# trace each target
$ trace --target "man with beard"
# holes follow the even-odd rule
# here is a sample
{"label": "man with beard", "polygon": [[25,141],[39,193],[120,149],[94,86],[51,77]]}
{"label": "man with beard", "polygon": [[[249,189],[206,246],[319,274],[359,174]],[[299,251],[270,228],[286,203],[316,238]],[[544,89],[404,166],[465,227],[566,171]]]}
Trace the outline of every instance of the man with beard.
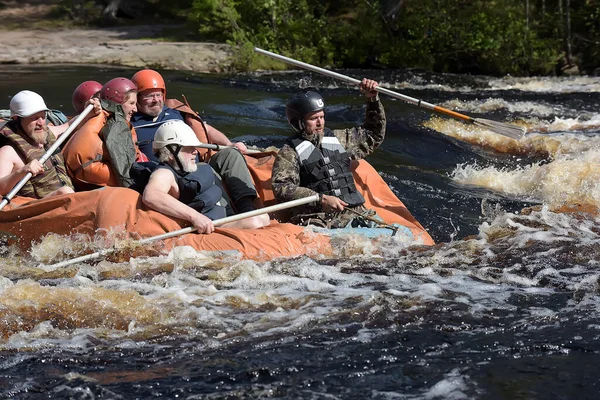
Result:
{"label": "man with beard", "polygon": [[[208,164],[202,163],[196,163],[198,152],[196,147],[201,144],[194,132],[186,123],[180,120],[170,120],[163,123],[156,131],[152,146],[155,156],[160,163],[158,167],[152,174],[149,181],[144,190],[142,198],[144,204],[153,209],[167,215],[188,221],[197,229],[198,233],[211,234],[215,229],[212,221],[234,214],[227,197],[220,185],[219,179]],[[269,225],[270,221],[268,215],[262,215],[225,224],[221,227],[228,228],[253,229]]]}
{"label": "man with beard", "polygon": [[369,222],[377,218],[374,211],[366,209],[363,205],[365,201],[363,197],[357,190],[351,168],[351,161],[361,159],[372,153],[384,140],[386,124],[384,109],[378,97],[376,89],[378,82],[364,78],[358,88],[367,98],[365,122],[360,126],[348,129],[330,130],[325,127],[324,101],[320,94],[312,90],[306,89],[295,94],[286,104],[286,116],[297,134],[288,140],[278,153],[272,169],[272,184],[275,196],[279,203],[320,194],[321,200],[316,204],[295,208],[291,222],[303,225],[311,224],[329,228],[372,226]]}
{"label": "man with beard", "polygon": [[138,87],[137,104],[137,112],[131,117],[131,122],[137,132],[139,149],[151,160],[156,161],[152,144],[157,130],[165,121],[174,120],[183,121],[190,126],[201,142],[234,147],[220,150],[212,156],[204,150],[199,152],[200,160],[209,163],[220,176],[237,212],[247,212],[255,209],[255,203],[261,204],[245,160],[243,156],[247,151],[246,146],[240,142],[233,143],[221,132],[203,121],[198,114],[187,105],[173,99],[166,100],[166,87],[163,77],[156,71],[149,69],[143,69],[133,75],[132,80]]}
{"label": "man with beard", "polygon": [[[0,195],[7,195],[26,174],[31,173],[32,177],[17,194],[21,196],[36,198],[42,198],[55,195],[73,193],[73,185],[66,172],[63,157],[59,150],[54,154],[42,165],[39,160],[53,144],[60,135],[66,131],[70,122],[57,126],[47,126],[46,114],[49,110],[41,96],[34,92],[25,90],[16,94],[10,101],[11,120],[0,130]],[[96,100],[95,105],[95,112],[100,113],[100,105]]]}

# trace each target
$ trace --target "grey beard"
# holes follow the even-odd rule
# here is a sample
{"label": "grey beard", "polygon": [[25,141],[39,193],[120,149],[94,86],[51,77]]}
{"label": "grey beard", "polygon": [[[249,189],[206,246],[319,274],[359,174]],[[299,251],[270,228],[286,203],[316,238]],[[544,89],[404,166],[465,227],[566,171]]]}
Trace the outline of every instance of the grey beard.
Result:
{"label": "grey beard", "polygon": [[48,141],[49,132],[49,128],[45,125],[42,132],[38,134],[39,133],[31,133],[30,137],[35,143],[41,145],[45,145]]}
{"label": "grey beard", "polygon": [[[179,162],[183,167],[183,172],[190,173],[194,172],[196,171],[198,167],[196,163],[186,163],[186,162],[180,154],[179,155],[178,153],[177,158]],[[180,170],[179,164],[175,163],[174,169],[179,170]]]}
{"label": "grey beard", "polygon": [[158,117],[161,113],[164,107],[164,102],[161,106],[157,111],[151,110],[149,110],[150,106],[139,107],[139,102],[138,105],[138,112],[148,115],[154,118]]}

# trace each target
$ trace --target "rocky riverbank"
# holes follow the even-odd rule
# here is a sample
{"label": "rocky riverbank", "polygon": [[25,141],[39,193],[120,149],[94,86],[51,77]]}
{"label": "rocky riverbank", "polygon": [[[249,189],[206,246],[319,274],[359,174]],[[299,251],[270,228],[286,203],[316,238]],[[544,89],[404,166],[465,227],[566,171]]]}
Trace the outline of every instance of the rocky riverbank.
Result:
{"label": "rocky riverbank", "polygon": [[199,72],[220,72],[229,68],[230,47],[224,44],[185,42],[165,42],[157,39],[164,27],[150,26],[132,26],[98,29],[22,30],[0,31],[2,39],[0,46],[0,64],[53,64],[60,63],[83,64],[101,64],[118,65],[141,68],[146,67],[161,69],[183,70]]}

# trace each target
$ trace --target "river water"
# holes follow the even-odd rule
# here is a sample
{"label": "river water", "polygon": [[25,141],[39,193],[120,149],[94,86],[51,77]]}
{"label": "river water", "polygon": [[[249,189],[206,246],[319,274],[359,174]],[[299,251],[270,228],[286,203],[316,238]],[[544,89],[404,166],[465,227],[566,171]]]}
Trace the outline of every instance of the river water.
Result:
{"label": "river water", "polygon": [[[4,247],[0,264],[0,398],[134,399],[154,397],[192,399],[276,398],[281,399],[596,399],[600,388],[600,296],[600,219],[595,211],[600,204],[600,78],[499,78],[427,74],[419,71],[352,71],[339,71],[356,78],[367,76],[398,92],[471,115],[526,126],[530,132],[520,142],[417,109],[398,100],[383,98],[388,118],[387,140],[368,160],[439,244],[426,250],[392,242],[378,248],[365,247],[361,255],[340,259],[299,258],[259,262],[241,260],[234,255],[214,261],[184,252],[172,257],[136,258],[126,263],[82,264],[50,279],[37,267],[44,253],[61,242],[39,243],[29,255]],[[182,94],[212,125],[257,147],[280,146],[291,131],[284,117],[284,102],[304,81],[321,89],[327,102],[326,117],[330,129],[361,123],[364,100],[348,85],[306,72],[268,73],[232,76],[192,75],[168,71],[165,75],[169,98]],[[116,76],[131,76],[134,71],[122,68],[1,66],[5,77],[0,83],[0,108],[8,108],[9,97],[23,88],[41,92],[50,107],[71,113],[71,92],[83,79],[105,81]]]}

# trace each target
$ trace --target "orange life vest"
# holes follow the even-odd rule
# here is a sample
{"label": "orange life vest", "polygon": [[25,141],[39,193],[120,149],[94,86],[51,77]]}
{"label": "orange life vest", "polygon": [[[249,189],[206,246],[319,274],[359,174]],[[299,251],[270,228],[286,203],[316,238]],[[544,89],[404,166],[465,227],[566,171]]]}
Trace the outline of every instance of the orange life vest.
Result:
{"label": "orange life vest", "polygon": [[[67,143],[63,150],[67,171],[73,182],[77,190],[88,190],[104,186],[119,186],[118,179],[112,168],[111,161],[100,134],[110,114],[104,110],[98,115],[89,119],[73,136]],[[148,161],[147,157],[139,151],[136,145],[136,161],[141,162]],[[133,142],[137,143],[137,136],[132,126],[131,131]]]}
{"label": "orange life vest", "polygon": [[[201,118],[196,112],[192,110],[189,104],[180,101],[176,99],[167,99],[165,103],[166,107],[179,111],[184,116],[184,120],[192,129],[201,143],[207,144],[211,143],[208,137],[205,125]],[[214,152],[210,150],[198,148],[198,151],[200,160],[204,162],[208,161]]]}

